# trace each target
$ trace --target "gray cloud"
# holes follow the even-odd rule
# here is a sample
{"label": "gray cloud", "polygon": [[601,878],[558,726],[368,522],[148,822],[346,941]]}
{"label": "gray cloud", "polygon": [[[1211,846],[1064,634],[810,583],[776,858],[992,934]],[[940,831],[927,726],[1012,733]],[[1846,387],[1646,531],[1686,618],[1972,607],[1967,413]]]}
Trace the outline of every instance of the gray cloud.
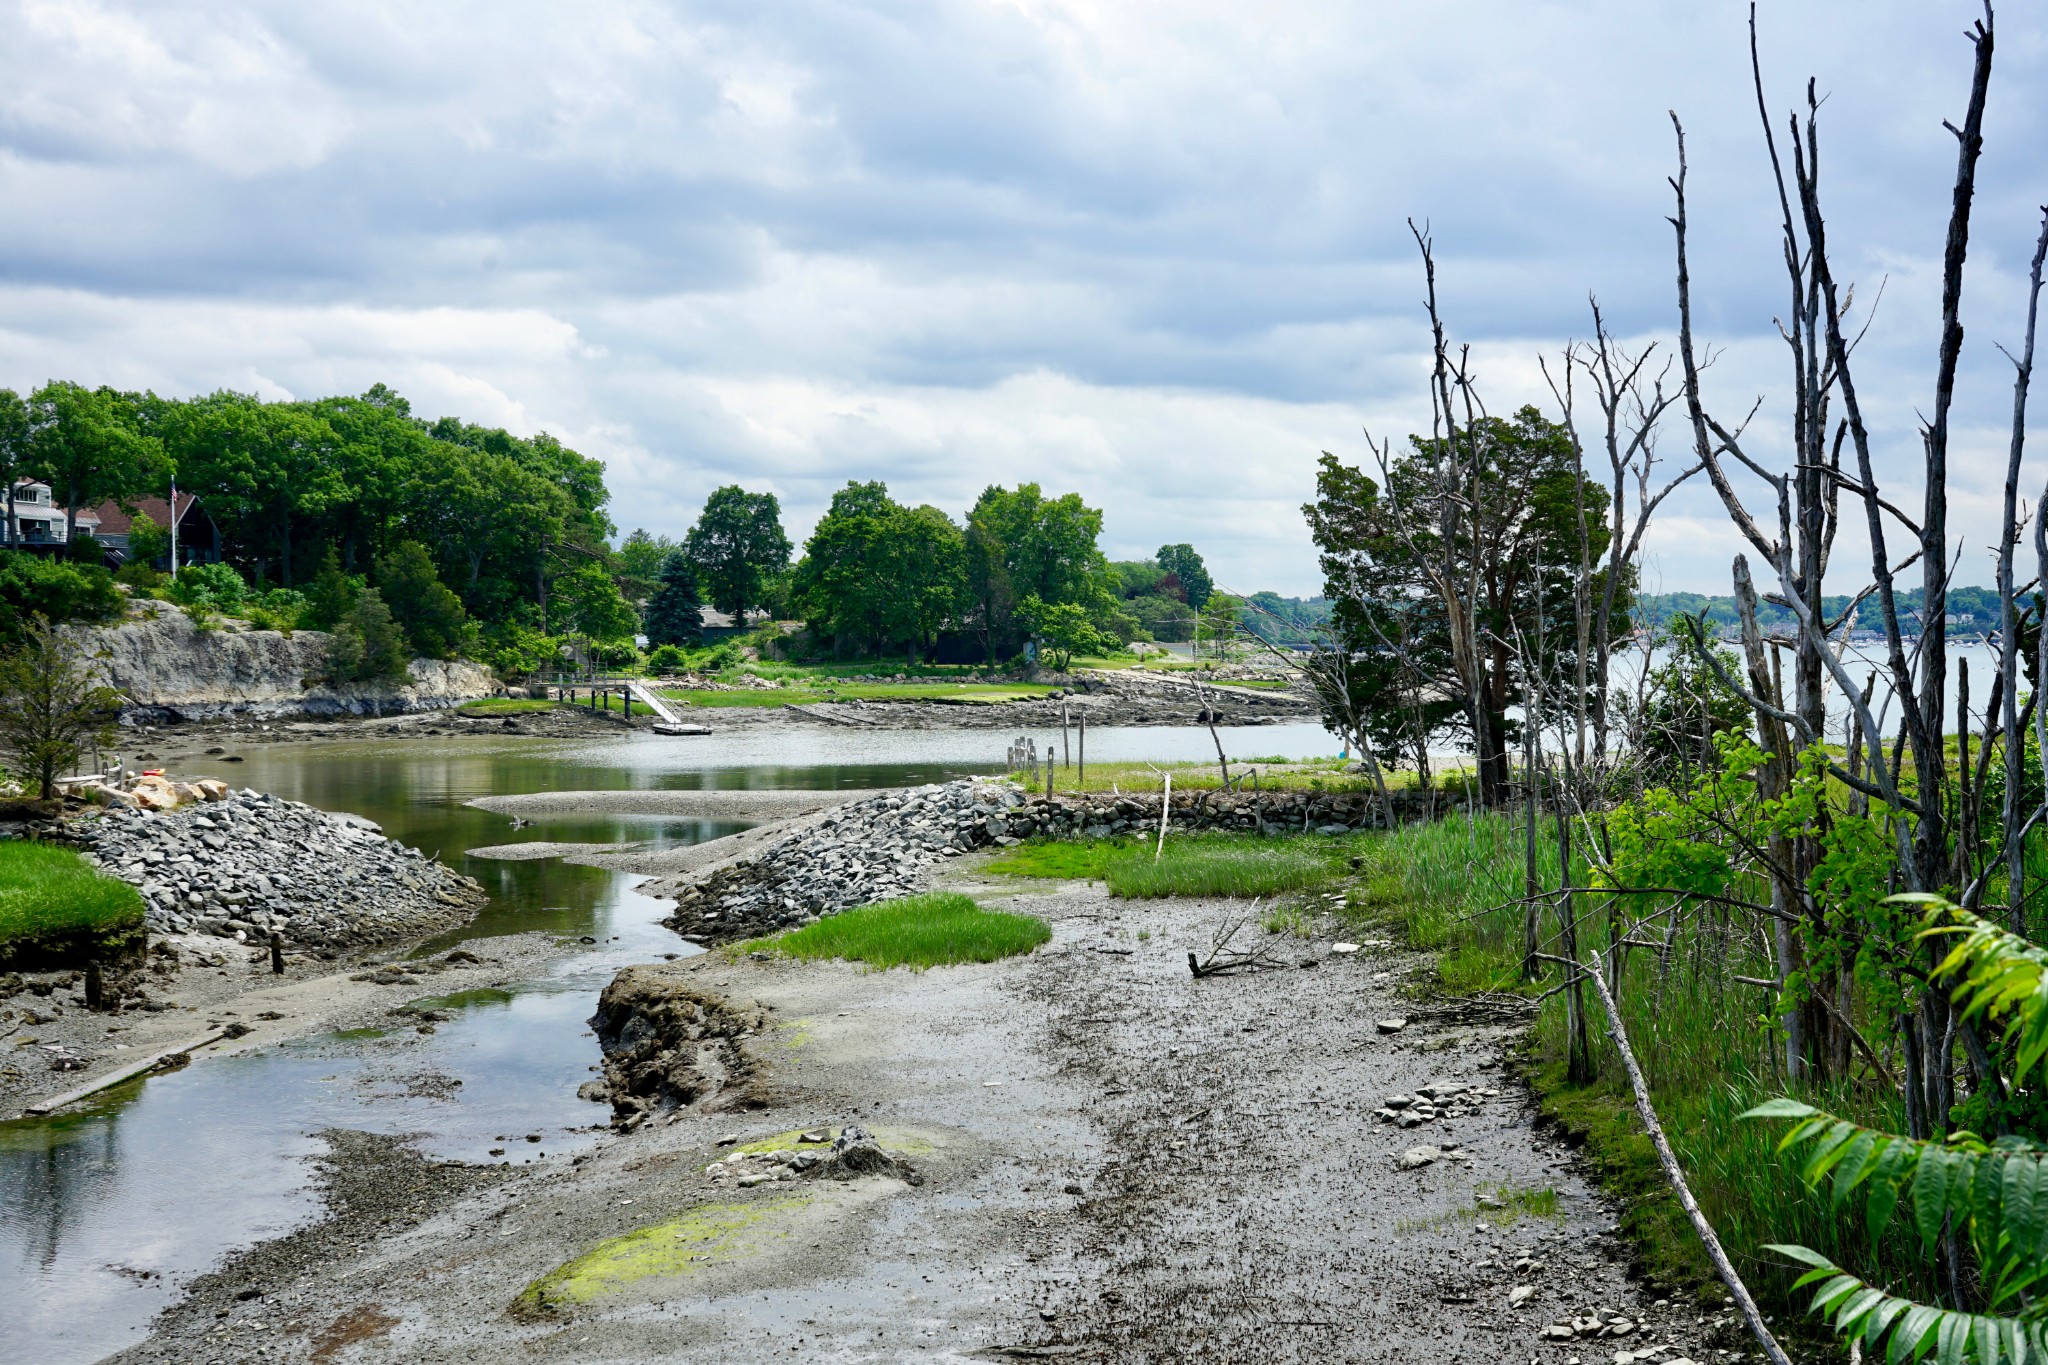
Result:
{"label": "gray cloud", "polygon": [[[1427,424],[1419,279],[1406,218],[1433,224],[1450,319],[1480,349],[1497,408],[1546,399],[1533,356],[1585,331],[1588,291],[1625,335],[1651,340],[1671,325],[1668,108],[1691,132],[1701,329],[1727,348],[1712,383],[1731,410],[1785,387],[1771,326],[1783,294],[1738,4],[1468,0],[1425,6],[962,0],[790,4],[493,1],[427,6],[384,0],[11,0],[0,17],[0,383],[62,375],[191,393],[227,385],[295,396],[394,383],[424,411],[553,431],[610,462],[622,521],[678,534],[709,487],[734,479],[780,491],[800,531],[846,477],[885,477],[900,496],[961,510],[985,482],[1037,479],[1102,503],[1117,554],[1193,539],[1230,584],[1312,591],[1315,565],[1298,515],[1319,449],[1362,455],[1361,426],[1396,435]],[[1967,68],[1970,3],[1791,0],[1763,15],[1771,102],[1788,109],[1810,70],[1827,96],[1826,165],[1842,266],[1885,300],[1862,363],[1892,461],[1911,457],[1913,406],[1927,402],[1939,242]],[[2002,471],[2003,365],[1987,342],[2013,337],[2041,177],[2044,29],[2015,5],[2005,14],[1972,270],[1959,501],[1989,507]],[[1719,588],[1734,544],[1708,498],[1680,497],[1652,547],[1665,586]]]}

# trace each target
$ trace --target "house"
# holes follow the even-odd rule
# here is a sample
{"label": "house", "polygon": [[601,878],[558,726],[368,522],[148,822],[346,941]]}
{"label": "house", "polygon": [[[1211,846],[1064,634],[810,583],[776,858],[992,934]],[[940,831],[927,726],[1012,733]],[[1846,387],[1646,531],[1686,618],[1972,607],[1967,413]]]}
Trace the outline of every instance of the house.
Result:
{"label": "house", "polygon": [[[176,496],[178,558],[181,565],[213,563],[221,559],[221,535],[197,495],[179,491]],[[126,561],[129,535],[135,516],[145,516],[160,526],[169,526],[172,513],[171,505],[166,499],[152,497],[135,500],[133,513],[126,512],[113,502],[103,503],[92,511],[100,541],[122,560]],[[169,568],[166,559],[159,561],[158,567]]]}
{"label": "house", "polygon": [[[14,486],[14,522],[8,526],[5,503],[0,501],[0,542],[26,549],[39,549],[65,546],[68,536],[67,509],[55,503],[52,489],[47,483],[19,479]],[[99,532],[100,520],[94,511],[80,510],[76,520],[79,535],[93,535]]]}

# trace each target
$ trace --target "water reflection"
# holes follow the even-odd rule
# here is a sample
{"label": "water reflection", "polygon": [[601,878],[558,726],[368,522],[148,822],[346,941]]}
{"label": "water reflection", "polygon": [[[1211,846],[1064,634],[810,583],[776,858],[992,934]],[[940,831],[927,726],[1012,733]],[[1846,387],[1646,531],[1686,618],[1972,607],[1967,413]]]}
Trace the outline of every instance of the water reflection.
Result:
{"label": "water reflection", "polygon": [[[743,828],[735,823],[574,813],[514,829],[507,818],[462,805],[477,796],[536,791],[645,788],[838,789],[925,782],[999,770],[1010,735],[999,732],[828,732],[764,729],[688,740],[636,734],[595,742],[433,739],[244,748],[244,763],[199,762],[195,773],[362,815],[483,883],[493,899],[479,920],[443,940],[539,931],[596,942],[537,979],[513,980],[428,1001],[454,1015],[428,1035],[408,1027],[351,1029],[128,1084],[63,1117],[0,1125],[0,1353],[0,1360],[82,1365],[136,1340],[183,1280],[232,1250],[292,1228],[317,1212],[304,1158],[320,1150],[319,1131],[333,1126],[414,1135],[431,1155],[483,1161],[495,1145],[521,1161],[589,1145],[606,1111],[574,1097],[598,1056],[584,1026],[598,992],[620,965],[686,949],[657,922],[668,906],[634,891],[639,878],[552,861],[471,859],[468,848],[528,840],[685,846]],[[1203,759],[1214,753],[1206,730],[1141,729],[1090,733],[1091,759]],[[1312,724],[1225,733],[1238,755],[1334,753],[1335,741]]]}

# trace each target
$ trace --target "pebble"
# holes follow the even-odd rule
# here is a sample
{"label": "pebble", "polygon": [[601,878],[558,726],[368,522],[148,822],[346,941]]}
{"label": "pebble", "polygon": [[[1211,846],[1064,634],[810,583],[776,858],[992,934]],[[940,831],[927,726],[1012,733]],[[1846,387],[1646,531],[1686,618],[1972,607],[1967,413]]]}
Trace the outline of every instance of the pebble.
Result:
{"label": "pebble", "polygon": [[1378,1032],[1384,1035],[1390,1035],[1405,1029],[1408,1021],[1404,1018],[1390,1018],[1377,1021],[1376,1025]]}

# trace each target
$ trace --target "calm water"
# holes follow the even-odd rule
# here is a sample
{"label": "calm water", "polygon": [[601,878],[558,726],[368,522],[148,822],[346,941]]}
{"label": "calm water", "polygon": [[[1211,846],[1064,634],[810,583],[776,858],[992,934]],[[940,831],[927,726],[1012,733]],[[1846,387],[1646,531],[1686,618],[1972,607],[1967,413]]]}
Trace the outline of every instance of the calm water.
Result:
{"label": "calm water", "polygon": [[[1001,770],[1008,732],[803,732],[767,729],[692,739],[633,734],[594,742],[431,740],[248,748],[244,762],[193,771],[376,820],[392,835],[481,880],[493,897],[481,918],[446,940],[538,930],[597,941],[542,976],[445,1002],[455,1016],[425,1037],[408,1028],[325,1035],[119,1087],[80,1112],[0,1126],[0,1362],[83,1365],[135,1341],[184,1280],[229,1252],[302,1223],[318,1212],[304,1158],[322,1149],[317,1133],[332,1127],[417,1135],[422,1151],[483,1162],[494,1145],[521,1161],[573,1151],[596,1142],[607,1110],[574,1097],[599,1055],[584,1026],[601,988],[622,964],[687,950],[658,920],[668,905],[635,893],[640,878],[546,860],[511,862],[467,858],[466,848],[530,840],[688,845],[740,829],[725,822],[587,815],[543,819],[515,832],[506,818],[463,806],[478,795],[589,789],[838,789],[920,783]],[[1206,729],[1099,729],[1088,736],[1091,759],[1205,759],[1215,752]],[[1334,754],[1337,744],[1312,723],[1222,732],[1231,756]]]}

